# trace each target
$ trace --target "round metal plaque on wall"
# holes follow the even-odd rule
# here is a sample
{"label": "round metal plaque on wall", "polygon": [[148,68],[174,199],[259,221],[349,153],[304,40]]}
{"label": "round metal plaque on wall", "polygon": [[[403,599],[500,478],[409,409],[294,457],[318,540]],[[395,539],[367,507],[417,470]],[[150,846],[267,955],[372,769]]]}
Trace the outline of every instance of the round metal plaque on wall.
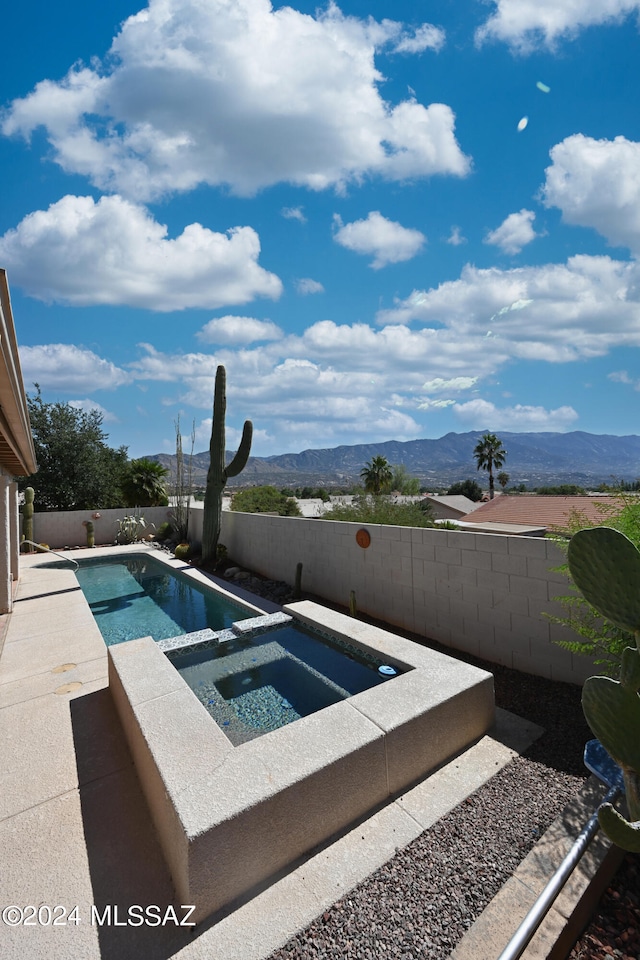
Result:
{"label": "round metal plaque on wall", "polygon": [[371,542],[371,537],[368,531],[364,529],[359,529],[356,534],[356,540],[358,544],[361,548],[368,548]]}

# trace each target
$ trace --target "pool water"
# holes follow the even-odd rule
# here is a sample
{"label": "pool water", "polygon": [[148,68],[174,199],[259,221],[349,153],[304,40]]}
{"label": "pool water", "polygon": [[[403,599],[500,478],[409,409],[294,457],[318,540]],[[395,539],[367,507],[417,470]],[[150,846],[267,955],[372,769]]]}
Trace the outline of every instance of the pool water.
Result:
{"label": "pool water", "polygon": [[382,661],[356,652],[298,625],[268,630],[250,638],[244,637],[221,641],[216,646],[192,651],[169,651],[167,655],[187,683],[233,744],[239,745],[388,680],[391,676],[379,673]]}
{"label": "pool water", "polygon": [[207,628],[217,631],[229,627],[231,623],[251,615],[245,608],[229,600],[222,594],[212,589],[200,589],[177,571],[170,570],[154,558],[140,553],[114,559],[81,562],[76,575],[107,646],[150,635],[157,641]]}

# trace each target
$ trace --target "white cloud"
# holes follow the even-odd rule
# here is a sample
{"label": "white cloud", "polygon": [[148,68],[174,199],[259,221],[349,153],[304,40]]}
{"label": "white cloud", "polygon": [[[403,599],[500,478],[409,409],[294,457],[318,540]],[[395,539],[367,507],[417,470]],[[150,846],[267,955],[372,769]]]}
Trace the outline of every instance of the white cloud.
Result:
{"label": "white cloud", "polygon": [[167,238],[167,228],[155,221],[145,209],[117,196],[103,196],[97,203],[90,197],[66,196],[45,211],[40,210],[25,217],[18,226],[0,237],[0,262],[11,271],[12,280],[37,299],[74,305],[121,304],[159,311],[169,311],[195,307],[212,308],[246,302],[257,297],[278,298],[283,287],[278,277],[259,266],[260,242],[257,233],[250,227],[235,227],[225,233],[216,233],[194,222],[174,239]]}
{"label": "white cloud", "polygon": [[301,295],[307,295],[323,293],[324,289],[323,285],[319,282],[310,278],[301,278],[295,282],[297,292]]}
{"label": "white cloud", "polygon": [[143,357],[127,365],[136,379],[175,382],[183,379],[189,381],[204,381],[211,386],[211,397],[213,394],[213,387],[216,369],[219,362],[214,354],[195,353],[183,354],[179,353],[170,355],[161,352],[148,343],[142,343],[138,345],[143,352]]}
{"label": "white cloud", "polygon": [[283,208],[281,211],[281,215],[286,219],[294,219],[303,224],[307,222],[307,219],[303,212],[303,208],[299,206],[292,208]]}
{"label": "white cloud", "polygon": [[533,212],[523,208],[519,212],[510,214],[499,227],[489,233],[485,239],[485,243],[498,246],[506,253],[514,255],[520,252],[523,247],[535,239],[537,235],[533,229],[532,224],[536,216]]}
{"label": "white cloud", "polygon": [[620,383],[627,385],[632,386],[635,391],[640,391],[640,380],[631,378],[627,371],[615,371],[607,375],[607,378],[613,382]]}
{"label": "white cloud", "polygon": [[[270,448],[274,438],[267,430],[256,428],[254,423],[251,451],[251,456],[259,456],[272,452]],[[209,449],[213,420],[211,416],[200,421],[195,427],[195,451]],[[229,426],[225,426],[225,443],[227,450],[236,450],[242,438],[242,423],[238,429]],[[190,449],[190,437],[189,442]]]}
{"label": "white cloud", "polygon": [[467,239],[461,234],[461,229],[457,226],[453,226],[451,230],[451,234],[446,241],[449,245],[458,246],[467,243]]}
{"label": "white cloud", "polygon": [[477,377],[456,377],[451,379],[435,378],[422,384],[422,390],[427,393],[439,393],[445,391],[449,391],[464,390],[469,389],[477,384]]}
{"label": "white cloud", "polygon": [[612,244],[629,247],[636,255],[640,255],[640,143],[619,136],[612,140],[598,140],[576,133],[554,146],[550,152],[552,165],[546,169],[546,180],[542,191],[546,206],[560,207],[564,222],[594,228]]}
{"label": "white cloud", "polygon": [[274,11],[269,0],[150,0],[148,7],[124,21],[106,60],[91,67],[73,66],[62,82],[41,81],[27,97],[13,101],[5,115],[2,131],[27,137],[43,126],[55,159],[65,171],[86,176],[100,189],[143,201],[168,193],[191,190],[199,184],[228,185],[236,194],[249,195],[266,186],[285,181],[318,190],[373,176],[396,180],[441,174],[466,175],[470,166],[455,140],[453,111],[441,102],[426,107],[412,99],[394,105],[382,99],[378,87],[382,77],[375,64],[376,52],[386,47],[416,52],[441,45],[441,33],[425,24],[412,35],[399,22],[345,17],[333,2],[314,17],[283,5]]}
{"label": "white cloud", "polygon": [[452,399],[437,399],[435,400],[427,398],[418,402],[417,406],[419,410],[442,409],[455,405],[456,401]]}
{"label": "white cloud", "polygon": [[463,354],[469,359],[493,355],[499,365],[506,357],[561,362],[602,356],[615,347],[640,346],[640,268],[637,263],[617,261],[608,257],[579,255],[571,258],[565,263],[523,267],[510,270],[482,269],[466,265],[459,280],[446,282],[428,291],[414,291],[406,300],[397,302],[394,309],[381,311],[377,319],[382,326],[420,321],[440,344],[457,341]]}
{"label": "white cloud", "polygon": [[24,384],[37,383],[44,389],[69,392],[90,391],[101,389],[114,389],[130,382],[131,375],[108,361],[101,358],[91,351],[71,344],[51,343],[53,344],[20,347],[20,359]]}
{"label": "white cloud", "polygon": [[420,53],[427,49],[431,49],[437,52],[443,47],[446,37],[445,31],[431,24],[425,23],[416,29],[413,34],[406,32],[403,35],[393,46],[393,51],[397,53],[402,53],[413,54]]}
{"label": "white cloud", "polygon": [[223,317],[210,320],[196,335],[198,339],[205,343],[211,343],[220,345],[233,344],[246,344],[257,341],[268,341],[280,339],[283,335],[282,331],[275,323],[250,317],[228,315]]}
{"label": "white cloud", "polygon": [[426,237],[418,230],[407,228],[382,216],[379,211],[371,211],[366,219],[344,224],[338,214],[334,215],[334,240],[341,245],[355,252],[366,255],[374,255],[374,259],[370,265],[374,269],[379,269],[391,263],[401,262],[411,259],[419,253],[426,241]]}
{"label": "white cloud", "polygon": [[543,46],[553,49],[559,39],[572,38],[581,30],[591,26],[620,22],[631,14],[640,12],[640,0],[565,0],[560,3],[554,0],[494,0],[495,11],[476,33],[476,39],[479,44],[488,39],[502,40],[521,53],[526,53]]}
{"label": "white cloud", "polygon": [[564,406],[554,409],[548,410],[540,406],[516,405],[512,407],[498,408],[493,403],[480,399],[475,399],[462,404],[454,404],[453,411],[457,418],[470,428],[477,429],[505,430],[517,432],[524,431],[540,431],[563,432],[571,428],[579,416],[571,406]]}
{"label": "white cloud", "polygon": [[[218,362],[223,362],[227,369],[227,435],[230,448],[237,442],[244,418],[248,418],[268,424],[268,429],[260,428],[254,433],[253,453],[273,453],[273,437],[278,436],[280,444],[306,442],[313,435],[313,445],[366,441],[372,429],[383,439],[411,439],[420,434],[420,424],[409,414],[397,409],[396,378],[381,350],[374,371],[356,371],[343,352],[340,369],[322,359],[310,360],[303,356],[292,356],[301,338],[294,337],[287,340],[236,352],[226,351],[206,360],[200,355],[167,355],[144,344],[147,357],[132,365],[134,373],[146,376],[160,376],[163,370],[170,370],[178,392],[166,401],[173,405],[189,405],[210,410],[213,396],[213,372]],[[211,420],[204,419],[197,430],[198,444],[207,444]],[[416,371],[413,379],[420,382],[420,374]]]}
{"label": "white cloud", "polygon": [[94,410],[101,414],[104,422],[118,422],[118,417],[94,401],[88,398],[80,400],[71,400],[68,402],[71,407],[75,409],[82,410],[89,414],[93,409]]}

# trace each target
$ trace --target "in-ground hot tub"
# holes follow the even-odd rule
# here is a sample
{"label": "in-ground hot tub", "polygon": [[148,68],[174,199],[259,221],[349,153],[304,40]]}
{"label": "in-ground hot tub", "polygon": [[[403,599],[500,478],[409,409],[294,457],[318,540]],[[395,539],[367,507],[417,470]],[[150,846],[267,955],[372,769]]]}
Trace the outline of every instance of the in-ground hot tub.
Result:
{"label": "in-ground hot tub", "polygon": [[288,614],[278,613],[240,621],[228,629],[202,637],[202,632],[159,644],[188,685],[235,747],[363,691],[387,682],[405,670],[385,663],[373,653],[297,623]]}
{"label": "in-ground hot tub", "polygon": [[397,636],[305,600],[285,607],[298,623],[314,625],[405,673],[235,747],[155,642],[147,637],[109,647],[110,686],[181,903],[196,904],[196,920],[223,910],[290,866],[319,844],[346,829],[484,735],[494,721],[493,675]]}

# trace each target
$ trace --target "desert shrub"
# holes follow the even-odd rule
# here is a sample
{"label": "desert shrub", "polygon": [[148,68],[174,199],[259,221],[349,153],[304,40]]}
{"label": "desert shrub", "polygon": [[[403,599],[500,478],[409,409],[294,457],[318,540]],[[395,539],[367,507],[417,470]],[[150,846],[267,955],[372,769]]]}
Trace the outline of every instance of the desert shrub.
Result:
{"label": "desert shrub", "polygon": [[329,511],[323,515],[323,519],[362,523],[422,527],[430,527],[434,526],[430,505],[423,509],[419,503],[401,504],[394,503],[392,499],[383,495],[369,495],[361,493],[355,496],[352,504],[337,504]]}
{"label": "desert shrub", "polygon": [[279,492],[274,486],[266,485],[239,491],[233,496],[231,509],[235,511],[253,513],[273,513],[283,516],[301,516],[297,503],[292,499]]}

